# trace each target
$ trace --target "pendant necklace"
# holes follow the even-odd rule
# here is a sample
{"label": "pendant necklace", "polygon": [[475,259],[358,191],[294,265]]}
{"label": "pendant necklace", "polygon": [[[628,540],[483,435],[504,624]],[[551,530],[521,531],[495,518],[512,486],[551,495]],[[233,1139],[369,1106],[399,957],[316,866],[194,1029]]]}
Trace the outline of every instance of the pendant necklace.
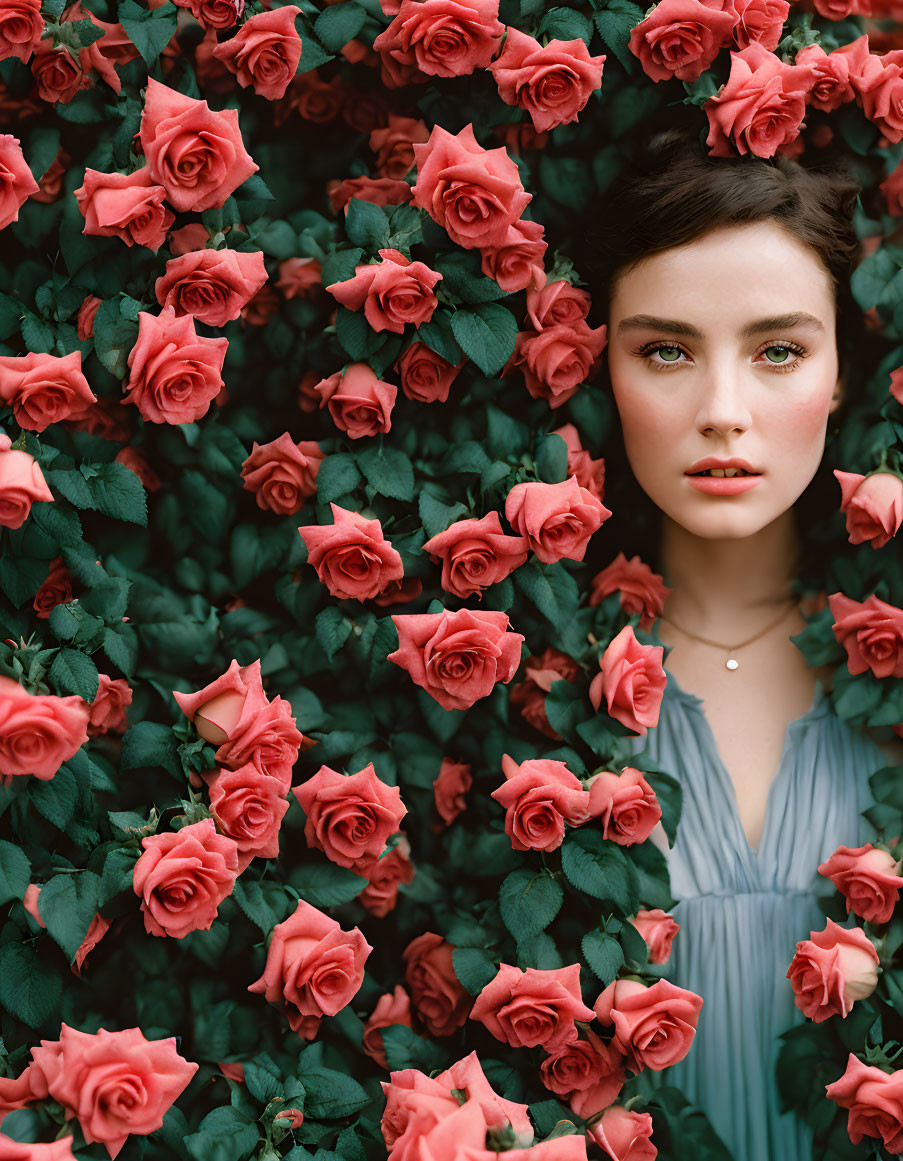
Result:
{"label": "pendant necklace", "polygon": [[666,621],[679,631],[692,639],[720,648],[728,652],[724,665],[730,672],[739,669],[739,662],[734,655],[742,648],[756,641],[778,625],[797,604],[797,600],[794,596],[791,605],[780,614],[778,618],[771,622],[758,632],[740,643],[732,645],[715,641],[691,632],[679,625],[671,618],[661,614],[661,619]]}

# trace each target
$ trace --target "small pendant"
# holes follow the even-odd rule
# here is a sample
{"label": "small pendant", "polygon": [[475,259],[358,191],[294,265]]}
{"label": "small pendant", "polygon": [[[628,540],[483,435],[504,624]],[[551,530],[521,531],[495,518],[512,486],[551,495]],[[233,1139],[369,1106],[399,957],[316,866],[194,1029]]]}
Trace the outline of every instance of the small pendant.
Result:
{"label": "small pendant", "polygon": [[739,663],[735,658],[731,657],[726,660],[725,665],[727,669],[732,671],[738,669]]}

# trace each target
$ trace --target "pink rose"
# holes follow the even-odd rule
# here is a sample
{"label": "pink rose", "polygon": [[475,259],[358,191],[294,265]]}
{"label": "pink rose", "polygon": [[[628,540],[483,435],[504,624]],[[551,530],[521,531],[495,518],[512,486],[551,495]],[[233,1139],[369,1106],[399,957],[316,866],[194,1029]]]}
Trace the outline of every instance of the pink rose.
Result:
{"label": "pink rose", "polygon": [[302,42],[295,25],[296,18],[303,11],[299,7],[289,4],[250,17],[233,37],[213,49],[212,56],[222,62],[236,76],[241,87],[252,86],[257,94],[269,100],[283,98],[290,82],[295,75],[302,51]]}
{"label": "pink rose", "polygon": [[583,448],[576,427],[572,424],[566,424],[549,433],[559,435],[565,442],[568,450],[567,469],[568,475],[575,475],[580,486],[585,488],[601,502],[604,498],[605,470],[604,458],[592,459],[588,451]]}
{"label": "pink rose", "polygon": [[650,1113],[641,1113],[619,1105],[612,1105],[588,1130],[591,1137],[613,1161],[653,1161],[659,1153],[652,1141],[653,1124]]}
{"label": "pink rose", "polygon": [[828,1099],[849,1110],[847,1129],[851,1142],[856,1146],[866,1137],[880,1139],[889,1152],[897,1154],[903,1149],[903,1069],[889,1074],[878,1067],[866,1065],[850,1052],[846,1069],[842,1077],[825,1087]]}
{"label": "pink rose", "polygon": [[170,233],[168,239],[168,246],[173,256],[181,256],[191,251],[203,249],[207,246],[210,236],[206,228],[201,222],[194,222],[186,225]]}
{"label": "pink rose", "polygon": [[281,515],[290,515],[300,510],[306,499],[317,496],[316,476],[325,457],[315,441],[294,442],[287,431],[276,439],[264,444],[254,441],[251,453],[242,464],[241,473],[244,489],[256,494],[257,506],[263,511],[269,510]]}
{"label": "pink rose", "polygon": [[711,156],[732,156],[731,142],[741,155],[751,153],[759,157],[770,157],[785,151],[797,139],[803,126],[807,94],[812,85],[813,69],[806,65],[787,65],[760,44],[754,42],[740,52],[731,52],[731,69],[728,83],[703,105],[709,121],[709,131],[706,141]]}
{"label": "pink rose", "polygon": [[479,519],[465,519],[454,522],[446,530],[424,542],[423,551],[429,554],[434,564],[442,563],[441,587],[461,599],[476,595],[482,600],[483,593],[488,586],[502,580],[527,560],[528,542],[524,536],[511,536],[503,532],[498,513],[494,511]]}
{"label": "pink rose", "polygon": [[542,265],[548,245],[544,238],[544,228],[541,223],[525,220],[520,220],[509,225],[503,234],[481,248],[481,272],[496,281],[501,289],[509,293],[530,288],[541,289],[547,279]]}
{"label": "pink rose", "polygon": [[17,1082],[0,1080],[0,1103],[3,1103],[3,1087],[26,1080],[29,1092],[27,1100],[54,1100],[63,1107],[67,1121],[77,1118],[87,1143],[103,1143],[112,1159],[119,1154],[130,1134],[145,1136],[161,1128],[165,1114],[186,1087],[199,1066],[178,1055],[175,1037],[148,1041],[137,1027],[112,1032],[102,1029],[95,1033],[84,1033],[62,1023],[59,1041],[42,1040],[40,1046],[31,1050],[32,1062]]}
{"label": "pink rose", "polygon": [[849,672],[854,676],[869,670],[878,678],[903,678],[903,610],[886,603],[872,594],[863,602],[858,602],[840,593],[834,593],[827,600],[835,621],[833,631],[837,640],[847,651]]}
{"label": "pink rose", "polygon": [[484,1151],[488,1126],[481,1106],[477,1101],[466,1100],[461,1105],[447,1083],[440,1083],[412,1069],[391,1073],[391,1082],[381,1082],[386,1096],[386,1106],[381,1125],[385,1142],[389,1150],[388,1161],[434,1161],[441,1157],[466,1158]]}
{"label": "pink rose", "polygon": [[152,178],[148,167],[144,166],[131,174],[103,173],[87,168],[82,186],[74,191],[79,210],[85,219],[83,234],[119,238],[129,246],[137,244],[156,252],[164,242],[166,233],[174,219],[173,213],[162,204],[166,193],[164,187]]}
{"label": "pink rose", "polygon": [[197,335],[193,317],[189,315],[177,317],[173,306],[166,306],[158,317],[141,310],[138,315],[139,327],[138,338],[127,359],[130,372],[124,402],[134,403],[146,422],[178,424],[192,422],[207,414],[211,403],[223,387],[222,370],[228,344],[227,338],[209,338]]}
{"label": "pink rose", "polygon": [[162,307],[173,306],[177,316],[192,315],[198,321],[217,328],[238,318],[242,309],[264,284],[267,278],[263,253],[259,251],[247,253],[231,250],[200,249],[167,261],[165,274],[155,281],[155,296]]}
{"label": "pink rose", "polygon": [[75,975],[80,976],[84,962],[88,955],[107,933],[111,925],[111,921],[96,913],[81,944],[77,950],[71,968]]}
{"label": "pink rose", "polygon": [[405,964],[405,976],[414,1009],[429,1034],[435,1037],[450,1036],[465,1023],[472,1006],[471,996],[458,980],[453,967],[453,946],[441,936],[431,932],[425,932],[410,942],[402,953]]}
{"label": "pink rose", "polygon": [[531,1142],[534,1135],[527,1105],[504,1099],[492,1089],[484,1073],[476,1052],[472,1051],[469,1055],[457,1061],[435,1077],[436,1082],[463,1093],[466,1101],[479,1104],[488,1130],[503,1130],[509,1127],[520,1142]]}
{"label": "pink rose", "polygon": [[632,925],[638,930],[648,947],[648,962],[654,964],[660,964],[668,962],[673,939],[679,930],[679,926],[671,916],[661,909],[641,909],[631,920]]}
{"label": "pink rose", "polygon": [[259,168],[245,150],[238,123],[238,112],[232,108],[218,112],[209,109],[206,101],[189,98],[151,77],[148,82],[140,130],[140,138],[151,178],[165,188],[167,198],[176,210],[197,212],[222,206],[230,195]]}
{"label": "pink rose", "polygon": [[867,476],[835,470],[834,474],[840,484],[842,492],[841,512],[846,516],[846,527],[850,543],[855,544],[870,542],[874,549],[883,547],[895,534],[903,521],[903,478],[889,472],[874,472]]}
{"label": "pink rose", "polygon": [[23,356],[0,356],[0,401],[13,408],[15,418],[20,427],[41,433],[53,423],[62,420],[97,401],[81,369],[81,352],[77,350],[63,357],[31,352]]}
{"label": "pink rose", "polygon": [[40,0],[6,0],[0,12],[0,61],[14,57],[26,64],[40,39],[44,28],[44,22],[40,8]]}
{"label": "pink rose", "polygon": [[511,704],[521,706],[521,714],[531,725],[553,740],[560,741],[562,736],[550,727],[545,710],[545,697],[554,681],[563,679],[573,683],[579,672],[579,666],[570,656],[548,646],[540,657],[530,656],[525,660],[524,681],[512,686],[510,698]]}
{"label": "pink rose", "polygon": [[555,484],[538,482],[517,484],[508,493],[505,503],[505,516],[515,530],[524,537],[539,560],[545,563],[553,563],[563,559],[583,561],[590,537],[611,514],[597,498],[578,484],[575,475],[566,480]]}
{"label": "pink rose", "polygon": [[582,383],[594,376],[597,365],[596,361],[607,343],[607,328],[605,324],[593,330],[582,320],[569,324],[554,324],[536,332],[526,331],[519,332],[513,353],[502,372],[503,376],[518,366],[523,370],[525,384],[531,397],[547,399],[551,409],[556,409],[572,398]]}
{"label": "pink rose", "polygon": [[600,819],[603,837],[624,846],[645,841],[663,814],[654,791],[640,771],[626,766],[619,775],[605,770],[593,776],[587,783],[589,794],[589,816]]}
{"label": "pink rose", "polygon": [[156,936],[181,938],[193,931],[209,929],[216,917],[218,906],[232,892],[238,871],[237,845],[233,839],[217,834],[213,818],[206,818],[176,831],[145,836],[141,841],[144,852],[136,862],[133,873],[133,889],[140,898],[147,932]]}
{"label": "pink rose", "polygon": [[390,113],[386,126],[375,129],[369,134],[369,148],[376,153],[375,166],[382,176],[396,180],[403,180],[414,164],[414,155],[412,146],[415,142],[424,143],[429,140],[430,130],[422,120]]}
{"label": "pink rose", "polygon": [[807,1018],[819,1023],[834,1015],[847,1016],[855,1002],[871,995],[877,985],[879,957],[875,947],[859,927],[847,929],[827,919],[824,931],[810,933],[810,939],[797,942],[795,955],[786,973],[795,994],[795,1004]]}
{"label": "pink rose", "polygon": [[93,337],[94,321],[102,300],[95,296],[89,294],[83,301],[77,316],[77,327],[78,337],[80,341]]}
{"label": "pink rose", "polygon": [[739,17],[729,4],[724,9],[696,0],[661,0],[651,12],[630,31],[629,49],[639,59],[645,73],[655,82],[675,78],[684,81],[695,81],[712,64],[720,49],[729,39]]}
{"label": "pink rose", "polygon": [[[3,180],[0,184],[0,230],[18,220],[20,208],[29,197],[38,191],[39,186],[24,158],[19,139],[10,134],[0,134],[0,169],[3,173]],[[4,35],[0,25],[0,38]]]}
{"label": "pink rose", "polygon": [[496,977],[485,986],[477,997],[470,1017],[483,1023],[495,1038],[514,1047],[540,1047],[553,1054],[579,1037],[574,1020],[587,1021],[593,1019],[593,1011],[584,1004],[581,997],[579,964],[553,969],[521,969],[502,963]]}
{"label": "pink rose", "polygon": [[322,286],[322,266],[315,258],[299,258],[285,259],[279,263],[278,272],[279,276],[276,287],[288,301],[295,298],[307,299],[312,298],[316,289]]}
{"label": "pink rose", "polygon": [[[556,280],[541,287],[528,289],[526,297],[528,318],[536,331],[557,325],[576,326],[586,319],[591,303],[589,293],[563,280]],[[567,443],[570,451],[572,444],[568,434],[575,440],[574,449],[580,450],[579,436],[573,424],[569,424],[558,430]]]}
{"label": "pink rose", "polygon": [[221,764],[233,770],[252,762],[264,775],[277,779],[283,787],[283,793],[287,793],[290,786],[293,767],[301,748],[307,748],[314,743],[298,730],[288,702],[278,696],[260,708],[246,724],[242,724],[216,751],[216,759]]}
{"label": "pink rose", "polygon": [[882,55],[871,52],[863,58],[863,69],[852,81],[866,118],[876,125],[887,140],[895,144],[903,140],[903,118],[900,111],[901,94],[903,94],[903,49],[894,49]]}
{"label": "pink rose", "polygon": [[30,694],[14,680],[0,675],[0,775],[8,787],[14,776],[31,775],[45,781],[54,777],[61,765],[72,757],[88,739],[89,705],[77,695],[63,696]]}
{"label": "pink rose", "polygon": [[271,1003],[281,1003],[293,1031],[299,1032],[305,1039],[312,1039],[323,1015],[334,1015],[350,1002],[363,983],[365,961],[373,949],[357,927],[348,932],[341,929],[339,923],[300,899],[294,913],[274,928],[268,949],[263,975],[248,987],[249,992],[263,995]]}
{"label": "pink rose", "polygon": [[566,1045],[553,1055],[548,1056],[541,1066],[540,1078],[547,1089],[568,1102],[578,1116],[587,1119],[608,1106],[616,1099],[624,1083],[623,1055],[590,1031],[586,1031],[587,1039],[575,1041]]}
{"label": "pink rose", "polygon": [[390,582],[403,578],[404,570],[400,555],[384,537],[379,520],[369,518],[330,503],[334,523],[328,526],[306,525],[297,529],[308,551],[308,562],[316,571],[319,579],[335,598],[363,601],[378,595]]}
{"label": "pink rose", "polygon": [[402,393],[412,401],[426,403],[447,401],[451,384],[466,363],[466,358],[454,366],[422,342],[416,341],[406,348],[393,365],[400,376]]}
{"label": "pink rose", "polygon": [[638,1073],[646,1066],[657,1072],[682,1060],[689,1051],[694,1037],[703,1000],[693,992],[676,986],[662,978],[652,986],[633,980],[616,980],[599,995],[594,1007],[596,1017],[602,1025],[614,1024],[615,1034],[612,1042],[626,1055],[628,1068]]}
{"label": "pink rose", "polygon": [[358,310],[363,307],[366,320],[375,332],[387,331],[402,334],[406,324],[417,325],[430,320],[438,304],[433,289],[442,276],[421,262],[412,262],[394,249],[380,249],[379,254],[382,261],[374,264],[355,266],[355,276],[345,281],[333,283],[325,288],[345,307],[352,310]]}
{"label": "pink rose", "polygon": [[53,46],[52,39],[40,39],[34,46],[30,65],[36,84],[39,97],[50,104],[67,104],[83,89],[90,86],[90,80],[73,56],[65,49],[57,49]]}
{"label": "pink rose", "polygon": [[[440,126],[434,127],[428,143],[414,143],[413,148],[418,172],[413,191],[413,204],[427,212],[449,235],[456,244],[469,248],[489,246],[498,247],[506,242],[508,230],[519,218],[532,196],[524,191],[517,167],[503,148],[484,150],[476,140],[472,124],[468,125],[454,136]],[[455,0],[426,0],[426,3],[453,4]],[[405,1],[422,9],[425,5],[414,0]]]}
{"label": "pink rose", "polygon": [[860,75],[868,53],[868,36],[862,36],[851,44],[828,53],[819,45],[810,45],[796,53],[795,63],[814,69],[814,80],[806,98],[808,104],[824,112],[832,112],[842,104],[856,100],[855,78]]}
{"label": "pink rose", "polygon": [[36,615],[39,619],[48,619],[52,609],[58,605],[67,603],[73,599],[72,578],[68,568],[63,564],[61,556],[57,556],[50,563],[47,577],[38,590],[34,598],[33,605]]}
{"label": "pink rose", "polygon": [[465,796],[472,784],[471,765],[446,756],[442,760],[438,776],[432,783],[436,809],[443,823],[433,829],[438,831],[451,824],[466,808]]}
{"label": "pink rose", "polygon": [[121,92],[121,80],[115,68],[138,58],[140,54],[119,22],[108,22],[100,19],[77,2],[64,9],[63,21],[89,19],[103,34],[100,38],[81,50],[79,56],[82,69],[86,74],[93,68],[118,96]]}
{"label": "pink rose", "polygon": [[445,709],[465,709],[492,692],[497,682],[508,683],[518,668],[524,635],[508,631],[509,617],[501,611],[462,610],[430,614],[391,614],[399,638],[399,647],[386,658],[407,671],[416,684],[422,687]]}
{"label": "pink rose", "polygon": [[360,438],[388,432],[391,427],[391,414],[397,395],[397,387],[379,380],[368,364],[358,361],[347,366],[343,372],[336,372],[331,376],[320,381],[315,387],[321,398],[320,407],[327,406],[334,423],[351,438]]}
{"label": "pink rose", "polygon": [[279,833],[282,820],[288,808],[284,785],[279,780],[263,774],[251,762],[234,770],[222,770],[202,775],[208,786],[211,812],[220,832],[234,841],[238,850],[238,869],[241,874],[254,857],[277,858],[279,854]]}
{"label": "pink rose", "polygon": [[190,8],[192,15],[205,29],[224,30],[231,28],[244,15],[245,0],[179,0],[179,6]]}
{"label": "pink rose", "polygon": [[665,601],[672,590],[664,585],[662,576],[655,573],[636,554],[629,561],[621,551],[609,565],[592,578],[592,589],[588,602],[590,606],[596,607],[613,592],[620,592],[620,606],[628,616],[640,614],[639,627],[641,631],[648,632],[663,611]]}
{"label": "pink rose", "polygon": [[384,851],[389,837],[397,831],[408,809],[402,804],[398,786],[391,786],[378,779],[372,761],[354,775],[346,776],[324,765],[302,785],[293,787],[292,792],[306,815],[305,839],[309,847],[323,851],[329,859],[339,865],[365,873]]}
{"label": "pink rose", "polygon": [[[775,51],[782,37],[784,24],[790,12],[790,4],[785,0],[731,0],[726,8],[738,17],[732,31],[734,43],[741,50],[756,42],[769,51]],[[798,55],[796,63],[806,63],[799,61]]]}
{"label": "pink rose", "polygon": [[102,672],[99,676],[98,691],[90,707],[88,733],[90,737],[109,734],[122,734],[129,728],[125,707],[132,703],[133,692],[125,678],[113,679]]}
{"label": "pink rose", "polygon": [[402,1025],[411,1029],[411,1008],[409,996],[400,984],[395,986],[394,991],[381,995],[374,1009],[366,1021],[362,1041],[364,1050],[379,1066],[388,1071],[388,1065],[385,1048],[381,1034],[381,1029],[395,1025]]}
{"label": "pink rose", "polygon": [[502,54],[488,66],[498,86],[500,97],[506,104],[523,108],[529,113],[535,129],[540,132],[565,124],[577,121],[579,112],[584,109],[592,93],[601,87],[605,55],[591,57],[583,39],[565,40],[552,39],[544,46],[532,36],[509,25]]}
{"label": "pink rose", "polygon": [[15,529],[20,528],[30,514],[31,504],[35,501],[53,501],[54,497],[46,483],[39,465],[27,451],[12,448],[10,437],[0,431],[0,526]]}
{"label": "pink rose", "polygon": [[487,69],[506,29],[498,20],[498,0],[401,0],[397,15],[389,27],[377,36],[373,43],[374,51],[407,64],[409,58],[423,74],[445,77],[471,75],[476,68]]}
{"label": "pink rose", "polygon": [[590,797],[574,774],[570,772],[564,762],[548,759],[534,759],[518,764],[507,753],[502,755],[502,767],[507,781],[490,795],[506,809],[505,831],[515,850],[534,850],[551,851],[560,848],[565,834],[565,823],[578,827],[590,818]]}
{"label": "pink rose", "polygon": [[195,727],[200,737],[216,746],[221,745],[247,728],[267,702],[260,675],[260,660],[241,667],[234,658],[227,671],[202,689],[192,694],[173,691],[173,696],[182,711]]}
{"label": "pink rose", "polygon": [[404,835],[399,835],[391,848],[384,853],[374,862],[366,864],[367,885],[357,897],[357,901],[371,914],[382,919],[396,906],[400,884],[410,884],[415,876],[415,869],[410,859],[410,845]]}
{"label": "pink rose", "polygon": [[114,458],[115,462],[121,463],[138,476],[146,490],[152,493],[158,491],[161,485],[161,481],[141,452],[130,445],[120,449]]}
{"label": "pink rose", "polygon": [[404,181],[387,178],[360,177],[347,179],[332,186],[328,190],[332,211],[337,214],[343,208],[347,216],[349,201],[354,198],[382,206],[393,206],[407,204],[411,199],[412,193],[411,186]]}
{"label": "pink rose", "polygon": [[628,624],[611,641],[599,661],[600,671],[590,682],[589,697],[594,709],[598,711],[604,695],[609,715],[634,732],[644,736],[648,728],[657,724],[667,676],[662,665],[663,647],[639,644],[632,627]]}
{"label": "pink rose", "polygon": [[887,850],[876,849],[871,842],[857,848],[839,846],[826,862],[819,865],[818,872],[828,878],[846,899],[847,915],[851,911],[867,922],[881,925],[891,920],[903,883],[903,878],[899,873],[900,865]]}

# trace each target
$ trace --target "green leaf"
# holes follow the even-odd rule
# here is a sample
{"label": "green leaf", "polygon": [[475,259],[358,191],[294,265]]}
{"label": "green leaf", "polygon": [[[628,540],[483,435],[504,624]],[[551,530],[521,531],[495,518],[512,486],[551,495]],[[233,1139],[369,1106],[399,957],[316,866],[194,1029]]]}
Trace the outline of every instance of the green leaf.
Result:
{"label": "green leaf", "polygon": [[30,881],[30,861],[22,850],[13,844],[4,840],[0,840],[0,905],[4,905],[15,899],[22,900]]}
{"label": "green leaf", "polygon": [[155,9],[144,8],[134,0],[121,0],[118,11],[118,19],[129,38],[136,47],[149,68],[154,65],[177,31],[178,17],[178,8],[168,1]]}
{"label": "green leaf", "polygon": [[140,721],[132,725],[123,737],[121,749],[120,763],[123,770],[162,767],[175,774],[179,769],[177,750],[179,743],[170,726],[148,721]]}
{"label": "green leaf", "polygon": [[360,246],[347,249],[341,249],[330,252],[322,263],[321,277],[323,285],[327,290],[329,286],[337,282],[346,281],[354,276],[356,266],[363,263],[364,251]]}
{"label": "green leaf", "polygon": [[505,878],[499,891],[499,903],[502,920],[516,940],[526,939],[545,929],[554,919],[562,906],[564,895],[561,887],[547,870],[536,871],[524,868],[514,871]]}
{"label": "green leaf", "polygon": [[33,1029],[52,1022],[59,1010],[61,995],[61,979],[59,974],[42,962],[29,944],[10,942],[0,948],[0,1004],[13,1016]]}
{"label": "green leaf", "polygon": [[[357,198],[351,198],[348,205],[345,223],[346,234],[351,242],[367,251],[375,252],[388,246],[389,222],[385,210],[376,204]],[[338,11],[339,7],[346,9],[358,7],[350,0],[345,0],[341,6],[336,5],[323,11],[322,17]]]}
{"label": "green leaf", "polygon": [[560,435],[550,433],[541,439],[538,446],[535,459],[537,473],[544,482],[551,483],[558,483],[567,479],[568,452],[566,443]]}
{"label": "green leaf", "polygon": [[418,1036],[411,1028],[404,1025],[391,1025],[380,1030],[386,1052],[387,1062],[391,1071],[399,1071],[410,1068],[415,1068],[428,1074],[442,1067],[448,1063],[447,1055],[437,1043]]}
{"label": "green leaf", "polygon": [[236,902],[247,917],[267,935],[277,924],[283,921],[290,901],[284,889],[278,884],[270,882],[262,882],[246,881],[245,876],[235,880],[233,894]]}
{"label": "green leaf", "polygon": [[459,502],[452,505],[448,505],[439,500],[429,492],[425,490],[420,493],[418,504],[420,518],[429,539],[448,529],[454,523],[469,516],[467,507]]}
{"label": "green leaf", "polygon": [[507,297],[507,293],[500,288],[497,282],[482,273],[479,255],[471,251],[456,251],[442,257],[435,265],[435,269],[443,275],[441,289],[457,301],[467,304],[473,304],[491,302]]}
{"label": "green leaf", "polygon": [[631,29],[644,19],[644,11],[630,0],[608,0],[604,8],[594,12],[593,20],[602,40],[629,73],[633,72],[636,60],[629,50],[628,45]]}
{"label": "green leaf", "polygon": [[327,456],[322,462],[318,470],[316,479],[318,500],[323,503],[329,503],[338,500],[353,491],[360,481],[361,475],[353,456],[347,453],[336,453]]}
{"label": "green leaf", "polygon": [[330,661],[347,641],[352,629],[351,623],[337,607],[329,606],[317,614],[315,621],[315,633],[317,639]]}
{"label": "green leaf", "polygon": [[92,644],[103,629],[103,621],[86,611],[77,599],[67,603],[55,606],[51,611],[48,620],[49,627],[59,641],[74,644]]}
{"label": "green leaf", "polygon": [[298,1073],[305,1090],[305,1115],[313,1119],[335,1119],[352,1115],[370,1103],[370,1097],[358,1082],[345,1073],[322,1067],[314,1067]]}
{"label": "green leaf", "polygon": [[414,499],[414,476],[412,464],[407,455],[398,449],[375,445],[362,450],[357,459],[358,465],[371,486],[382,495],[408,502]]}
{"label": "green leaf", "polygon": [[366,10],[352,0],[346,0],[341,4],[330,7],[321,12],[314,24],[314,31],[317,38],[327,51],[336,55],[360,32],[366,18]]}
{"label": "green leaf", "polygon": [[96,356],[106,370],[120,381],[127,375],[127,357],[137,341],[138,328],[137,323],[122,317],[119,298],[103,301],[95,317],[93,337]]}
{"label": "green leaf", "polygon": [[0,293],[0,340],[5,340],[19,331],[20,321],[22,314],[22,306],[18,299],[10,295]]}
{"label": "green leaf", "polygon": [[561,562],[544,565],[534,559],[517,569],[512,575],[515,583],[528,597],[542,614],[557,627],[569,621],[576,612],[579,595],[577,583]]}
{"label": "green leaf", "polygon": [[336,312],[336,337],[351,360],[361,362],[366,361],[368,357],[382,343],[382,336],[372,329],[362,310],[351,310],[340,304]]}
{"label": "green leaf", "polygon": [[553,681],[544,701],[544,706],[548,720],[553,729],[564,737],[569,738],[592,710],[585,689],[581,689],[578,685],[562,679]]}
{"label": "green leaf", "polygon": [[451,324],[455,339],[465,354],[488,376],[496,376],[513,353],[518,331],[517,319],[510,311],[496,303],[486,303],[466,310],[461,308],[453,314]]}
{"label": "green leaf", "polygon": [[498,965],[493,959],[490,953],[481,948],[455,947],[452,954],[454,972],[460,983],[471,995],[476,996],[498,973]]}
{"label": "green leaf", "polygon": [[90,704],[98,694],[99,678],[97,667],[89,656],[77,649],[61,648],[54,658],[49,673],[50,681],[57,689],[61,695],[76,694]]}
{"label": "green leaf", "polygon": [[539,24],[536,37],[544,37],[565,41],[580,39],[589,45],[592,35],[592,26],[587,18],[570,8],[552,8],[546,12]]}
{"label": "green leaf", "polygon": [[581,946],[584,957],[587,963],[605,987],[614,980],[625,961],[624,951],[616,938],[604,932],[595,930],[587,933],[582,937]]}
{"label": "green leaf", "polygon": [[28,797],[41,815],[59,829],[64,831],[74,816],[78,798],[78,788],[74,774],[64,764],[51,780],[32,779],[27,789]]}
{"label": "green leaf", "polygon": [[672,776],[658,771],[645,772],[644,776],[654,791],[662,811],[662,824],[670,844],[674,844],[682,807],[682,790],[679,781]]}
{"label": "green leaf", "polygon": [[577,830],[567,836],[561,848],[562,868],[570,883],[579,890],[595,898],[610,901],[626,915],[634,914],[639,904],[637,870],[617,844],[605,839],[595,831]]}
{"label": "green leaf", "polygon": [[246,1120],[238,1110],[230,1106],[221,1106],[206,1115],[200,1125],[198,1131],[184,1138],[189,1155],[196,1161],[245,1161],[257,1145],[259,1136],[257,1127]]}
{"label": "green leaf", "polygon": [[117,895],[132,889],[134,866],[141,852],[132,847],[113,848],[108,854],[104,862],[98,898],[98,906],[102,907]]}
{"label": "green leaf", "polygon": [[135,630],[128,624],[105,628],[103,636],[103,649],[110,661],[121,670],[127,678],[131,677],[137,662],[138,645]]}
{"label": "green leaf", "polygon": [[59,874],[50,879],[41,890],[38,903],[38,908],[49,933],[72,962],[98,910],[101,881],[97,875],[89,871],[81,871],[75,874]]}
{"label": "green leaf", "polygon": [[[147,527],[147,510],[145,490],[140,478],[122,463],[110,462],[90,465],[92,470],[87,482],[92,501],[91,507],[106,516]],[[82,471],[89,465],[82,465]]]}
{"label": "green leaf", "polygon": [[255,1062],[245,1062],[244,1067],[244,1083],[252,1096],[264,1104],[277,1097],[283,1092],[285,1086],[278,1066],[268,1056],[257,1058]]}
{"label": "green leaf", "polygon": [[331,864],[320,864],[301,865],[290,875],[290,883],[301,896],[304,901],[318,908],[338,906],[355,899],[365,887],[368,881],[350,870]]}

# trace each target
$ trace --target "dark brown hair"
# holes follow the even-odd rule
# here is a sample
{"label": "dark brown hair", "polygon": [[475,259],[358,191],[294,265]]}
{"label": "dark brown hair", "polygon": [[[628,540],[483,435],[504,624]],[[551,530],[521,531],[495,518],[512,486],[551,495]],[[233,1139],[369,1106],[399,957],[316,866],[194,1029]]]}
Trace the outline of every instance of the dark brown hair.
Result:
{"label": "dark brown hair", "polygon": [[[809,169],[789,158],[760,159],[752,157],[714,158],[707,155],[697,141],[681,130],[669,130],[653,137],[590,208],[588,227],[584,232],[580,271],[592,296],[596,323],[604,321],[617,279],[647,257],[697,240],[715,229],[774,220],[814,251],[833,282],[837,312],[836,334],[839,368],[844,380],[844,399],[832,415],[826,452],[812,482],[794,506],[801,533],[822,529],[836,512],[839,500],[829,449],[831,432],[837,430],[866,387],[860,363],[866,330],[862,313],[851,292],[850,278],[861,257],[861,244],[852,219],[861,186],[842,164]],[[661,515],[640,489],[627,463],[616,410],[612,405],[614,429],[604,448],[611,491],[604,502],[616,514],[611,521],[621,526],[614,535],[626,552],[637,552],[655,568]],[[605,361],[597,386],[611,393]]]}

